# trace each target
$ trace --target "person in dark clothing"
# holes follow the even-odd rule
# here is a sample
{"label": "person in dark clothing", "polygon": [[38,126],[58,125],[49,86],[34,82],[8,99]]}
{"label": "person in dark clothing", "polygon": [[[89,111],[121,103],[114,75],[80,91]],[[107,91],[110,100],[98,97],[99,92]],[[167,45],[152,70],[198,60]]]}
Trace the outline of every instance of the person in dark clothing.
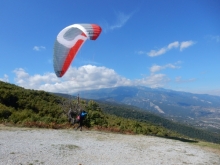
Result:
{"label": "person in dark clothing", "polygon": [[80,113],[78,117],[79,117],[78,120],[79,125],[78,126],[76,129],[77,131],[80,127],[80,131],[82,131],[83,122],[87,114],[87,112],[83,110],[84,111],[80,111]]}

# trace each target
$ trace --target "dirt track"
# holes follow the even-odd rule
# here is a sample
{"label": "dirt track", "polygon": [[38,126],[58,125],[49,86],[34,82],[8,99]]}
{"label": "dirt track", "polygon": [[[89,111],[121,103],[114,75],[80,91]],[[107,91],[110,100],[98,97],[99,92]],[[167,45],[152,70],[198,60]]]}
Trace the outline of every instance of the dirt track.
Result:
{"label": "dirt track", "polygon": [[142,165],[150,164],[157,165],[164,164],[162,165],[193,164],[205,165],[210,164],[220,164],[220,155],[207,150],[205,150],[200,147],[181,141],[140,135],[126,135],[100,132],[96,131],[75,131],[72,129],[64,130],[38,129],[22,128],[6,127],[0,126],[0,165],[28,165],[32,164],[59,165],[63,164],[66,165],[113,165],[133,165],[137,164]]}

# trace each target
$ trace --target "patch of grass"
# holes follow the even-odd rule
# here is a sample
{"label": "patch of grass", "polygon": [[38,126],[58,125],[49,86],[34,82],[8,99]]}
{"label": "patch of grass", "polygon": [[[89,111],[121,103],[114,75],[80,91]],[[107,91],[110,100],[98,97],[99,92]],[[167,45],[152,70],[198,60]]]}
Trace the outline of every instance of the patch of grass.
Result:
{"label": "patch of grass", "polygon": [[219,155],[220,155],[220,144],[213,143],[209,142],[199,141],[198,143],[194,143],[192,144],[200,147],[201,147],[206,150],[213,152]]}
{"label": "patch of grass", "polygon": [[206,147],[219,150],[220,152],[220,144],[213,143],[201,141],[198,141],[200,142],[196,144],[203,147]]}

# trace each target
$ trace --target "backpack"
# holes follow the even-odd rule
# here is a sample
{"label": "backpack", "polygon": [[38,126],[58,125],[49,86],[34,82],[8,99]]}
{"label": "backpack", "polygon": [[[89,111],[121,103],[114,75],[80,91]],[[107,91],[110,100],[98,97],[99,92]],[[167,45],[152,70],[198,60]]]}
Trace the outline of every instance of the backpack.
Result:
{"label": "backpack", "polygon": [[82,112],[80,115],[80,118],[83,119],[86,117],[87,113],[86,112]]}

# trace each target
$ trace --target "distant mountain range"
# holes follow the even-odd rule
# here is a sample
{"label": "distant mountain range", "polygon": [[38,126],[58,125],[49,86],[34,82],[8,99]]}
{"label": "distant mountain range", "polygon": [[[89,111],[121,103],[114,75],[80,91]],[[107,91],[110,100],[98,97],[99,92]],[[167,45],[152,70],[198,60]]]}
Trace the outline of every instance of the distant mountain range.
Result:
{"label": "distant mountain range", "polygon": [[175,120],[194,125],[195,126],[213,130],[220,131],[220,96],[215,96],[204,94],[196,94],[184,92],[170,90],[161,88],[157,88],[139,87],[134,86],[132,87],[123,87],[107,88],[96,90],[83,91],[79,92],[80,97],[88,99],[98,100],[121,103],[135,106],[140,108],[163,116],[170,119]]}

